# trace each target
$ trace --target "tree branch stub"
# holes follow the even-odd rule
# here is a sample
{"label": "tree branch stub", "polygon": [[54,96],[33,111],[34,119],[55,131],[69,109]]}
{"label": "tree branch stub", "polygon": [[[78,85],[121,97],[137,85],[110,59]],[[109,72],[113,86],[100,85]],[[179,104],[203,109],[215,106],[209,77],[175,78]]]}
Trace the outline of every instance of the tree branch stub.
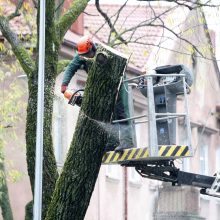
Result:
{"label": "tree branch stub", "polygon": [[99,52],[98,54],[97,52],[96,58],[96,62],[100,64],[101,65],[105,65],[107,62],[109,57],[107,53],[105,52]]}

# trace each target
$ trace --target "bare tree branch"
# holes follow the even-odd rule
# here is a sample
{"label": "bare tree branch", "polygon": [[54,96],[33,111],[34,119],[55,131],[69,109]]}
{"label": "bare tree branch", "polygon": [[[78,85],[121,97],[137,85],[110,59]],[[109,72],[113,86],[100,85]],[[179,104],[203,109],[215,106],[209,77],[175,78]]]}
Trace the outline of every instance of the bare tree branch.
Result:
{"label": "bare tree branch", "polygon": [[20,16],[19,10],[20,10],[24,2],[24,0],[18,0],[18,2],[16,6],[15,12],[8,16],[9,21],[10,20],[14,18],[15,17]]}
{"label": "bare tree branch", "polygon": [[[204,29],[207,30],[208,30],[208,27],[205,15],[203,11],[201,9],[200,11],[204,20],[203,25]],[[212,45],[213,45],[212,42],[211,37],[208,31],[205,31],[205,34],[208,39],[209,44]],[[216,60],[214,50],[211,49],[210,51],[211,53],[211,57],[214,59],[212,60]]]}
{"label": "bare tree branch", "polygon": [[[162,31],[162,37],[160,38],[160,42],[157,44],[161,45],[162,41],[162,38],[163,40],[165,36],[164,35],[164,29],[162,29],[163,33]],[[157,16],[154,9],[151,5],[149,1],[149,6],[153,13],[155,17]],[[160,16],[158,18],[160,22],[164,25],[164,23]],[[158,49],[157,53],[159,53],[159,48],[160,50],[159,46]]]}
{"label": "bare tree branch", "polygon": [[[181,36],[184,32],[185,31],[181,31],[181,33],[178,33],[171,28],[167,27],[162,18],[166,14],[180,6],[187,6],[191,7],[188,9],[192,10],[205,6],[216,7],[216,5],[214,5],[210,4],[210,0],[208,0],[204,3],[200,3],[200,1],[193,2],[188,0],[186,1],[171,0],[167,0],[168,2],[172,2],[178,4],[171,7],[170,7],[162,13],[158,15],[150,4],[151,0],[148,1],[148,2],[151,9],[154,15],[154,17],[147,20],[143,21],[136,25],[130,28],[125,29],[119,28],[117,31],[116,24],[118,19],[120,15],[119,14],[125,5],[126,5],[127,1],[124,4],[117,12],[117,18],[115,22],[111,24],[111,20],[110,18],[115,16],[116,14],[110,17],[105,13],[101,15],[105,18],[105,23],[94,33],[97,34],[100,29],[101,29],[107,22],[110,28],[110,33],[108,41],[112,47],[118,46],[122,44],[126,45],[132,43],[144,44],[146,45],[157,46],[158,48],[162,48],[161,43],[162,45],[162,35],[164,40],[164,30],[166,30],[173,34],[172,35],[191,46],[193,50],[197,52],[199,56],[208,59],[200,50],[196,45],[186,38],[182,36]],[[138,29],[144,27],[150,27],[161,28],[163,31],[161,38],[161,40],[156,45],[152,45],[147,43],[140,42],[140,40],[144,38],[143,37],[139,37],[135,39],[132,39],[135,37],[135,33]],[[111,39],[112,37],[111,33],[115,31],[114,39]],[[128,33],[130,33],[130,36],[125,38],[124,36],[127,36]],[[99,4],[99,0],[96,0],[96,7],[98,2]],[[99,8],[97,8],[97,9],[101,10],[99,5],[98,3]],[[124,19],[127,20],[129,16],[128,16]],[[186,54],[190,56],[192,55],[190,54]],[[119,39],[121,39],[122,37],[123,41]],[[181,54],[183,54],[182,51]]]}
{"label": "bare tree branch", "polygon": [[120,15],[120,13],[126,5],[128,1],[129,0],[126,0],[124,4],[121,6],[117,12],[117,15],[115,20],[113,24],[114,26],[118,20],[118,19]]}
{"label": "bare tree branch", "polygon": [[125,23],[129,17],[130,16],[141,6],[139,5],[137,5],[131,12],[131,13],[126,16],[124,20],[119,29],[121,29],[125,24]]}
{"label": "bare tree branch", "polygon": [[[108,26],[109,24],[110,30],[110,36],[113,31],[121,42],[127,42],[120,36],[119,36],[115,28],[107,14],[102,11],[99,4],[99,0],[96,0],[95,3],[97,9],[107,22]],[[124,6],[125,4],[126,6],[126,4],[128,0],[124,3],[124,5],[118,10],[121,10]]]}
{"label": "bare tree branch", "polygon": [[[167,30],[171,33],[177,38],[181,40],[186,42],[188,44],[192,46],[195,51],[202,57],[203,57],[203,55],[201,51],[191,42],[185,38],[182,37],[177,33],[171,29],[166,26],[161,18],[164,15],[175,8],[177,7],[171,8],[170,8],[164,12],[157,16],[153,8],[150,5],[150,7],[154,14],[154,18],[147,21],[144,21],[133,27],[125,30],[120,33],[117,34],[120,36],[121,36],[128,32],[132,32],[130,36],[130,39],[120,43],[115,43],[117,39],[117,35],[115,38],[111,43],[112,46],[116,46],[116,44],[118,45],[123,43],[124,44],[128,44],[130,40],[131,41],[134,34],[137,29],[141,27],[145,27],[149,26],[154,27],[159,27],[163,29],[163,32],[165,28]],[[160,24],[154,24],[155,20],[156,22],[158,20],[162,23]]]}
{"label": "bare tree branch", "polygon": [[164,28],[165,29],[167,30],[174,35],[179,39],[186,42],[187,43],[192,46],[194,50],[198,52],[198,55],[199,53],[202,58],[203,56],[202,52],[199,51],[199,50],[195,45],[185,38],[182,37],[171,29],[166,26],[162,25],[151,25],[151,26]]}
{"label": "bare tree branch", "polygon": [[208,4],[212,1],[211,0],[207,0],[205,3],[201,3],[201,1],[199,0],[194,1],[190,0],[138,0],[138,1],[155,2],[168,2],[177,4],[177,5],[186,7],[190,10],[191,10],[203,7],[215,7],[220,6],[220,4]]}
{"label": "bare tree branch", "polygon": [[[135,28],[131,28],[128,30],[132,31],[130,30],[136,30],[138,28],[148,26],[155,27],[159,27],[167,30],[179,39],[186,42],[187,43],[192,46],[195,51],[197,51],[203,58],[203,56],[202,52],[199,51],[197,47],[188,40],[182,37],[171,29],[166,26],[163,24],[155,24],[149,23],[147,24],[143,23],[145,24],[140,24],[134,27]],[[111,46],[115,46],[121,44],[123,43],[115,43]],[[130,41],[127,41],[127,45],[129,42]]]}
{"label": "bare tree branch", "polygon": [[[157,21],[157,19],[160,20],[162,19],[160,18],[169,12],[177,8],[177,6],[173,6],[175,7],[171,7],[166,10],[162,13],[161,13],[158,15],[157,16],[155,12],[155,17],[145,20],[141,22],[135,26],[132,27],[122,31],[121,32],[120,34],[121,36],[127,33],[131,32],[130,39],[131,40],[135,33],[137,29],[141,27],[144,27],[151,26],[149,25]],[[117,37],[115,37],[115,38],[111,43],[111,45],[114,45],[114,41],[115,42],[117,41]]]}
{"label": "bare tree branch", "polygon": [[[127,44],[136,44],[150,46],[154,47],[158,47],[159,49],[163,49],[169,51],[179,54],[189,56],[191,57],[192,55],[192,53],[188,53],[186,52],[180,51],[166,47],[162,46],[161,45],[160,43],[156,44],[151,43],[141,42],[137,41],[140,39],[134,39],[136,40],[128,41]],[[201,58],[206,59],[204,60],[220,61],[220,60],[216,60],[215,58],[210,58],[203,55],[202,56],[196,55],[194,55],[194,57]],[[117,46],[121,44],[119,43],[120,44],[116,44],[113,46]]]}
{"label": "bare tree branch", "polygon": [[83,13],[90,16],[94,17],[98,17],[99,15],[90,14],[90,13],[84,11]]}
{"label": "bare tree branch", "polygon": [[[117,15],[113,24],[114,27],[116,23],[117,22],[120,15],[120,13],[126,5],[128,1],[128,0],[119,8],[119,9],[117,13]],[[116,34],[116,38],[120,40],[121,40],[120,37],[119,35],[119,39]],[[108,35],[111,36],[111,35],[112,34]],[[109,40],[110,40],[110,39],[109,38]]]}
{"label": "bare tree branch", "polygon": [[36,10],[38,8],[38,4],[37,0],[32,0],[33,3]]}
{"label": "bare tree branch", "polygon": [[[105,19],[105,22],[95,31],[94,35],[96,35],[104,26],[107,22]],[[114,17],[117,13],[117,12],[108,18],[110,18],[110,19]],[[88,15],[90,15],[89,13]],[[98,16],[97,14],[96,16]],[[84,11],[84,13],[85,13],[85,12]],[[93,16],[94,16],[94,15],[93,14]]]}

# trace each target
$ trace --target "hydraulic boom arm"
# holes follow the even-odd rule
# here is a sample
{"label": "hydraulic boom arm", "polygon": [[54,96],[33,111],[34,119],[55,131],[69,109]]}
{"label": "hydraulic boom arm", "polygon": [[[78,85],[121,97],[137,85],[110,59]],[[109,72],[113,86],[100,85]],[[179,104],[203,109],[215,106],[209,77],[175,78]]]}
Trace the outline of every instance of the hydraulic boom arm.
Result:
{"label": "hydraulic boom arm", "polygon": [[192,173],[181,171],[177,168],[175,166],[173,161],[157,161],[153,162],[140,164],[140,162],[135,164],[135,163],[126,164],[126,166],[134,166],[138,173],[143,177],[149,178],[172,183],[172,185],[188,185],[201,188],[200,193],[203,194],[212,196],[220,198],[220,174],[218,173],[214,176],[209,176]]}

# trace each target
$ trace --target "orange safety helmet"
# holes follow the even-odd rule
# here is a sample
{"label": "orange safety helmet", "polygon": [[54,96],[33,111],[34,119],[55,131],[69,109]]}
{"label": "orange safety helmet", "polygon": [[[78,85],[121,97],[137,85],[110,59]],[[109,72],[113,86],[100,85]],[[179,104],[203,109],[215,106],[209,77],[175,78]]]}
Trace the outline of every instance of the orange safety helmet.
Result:
{"label": "orange safety helmet", "polygon": [[85,36],[81,37],[77,44],[77,46],[78,54],[82,55],[87,53],[91,51],[94,46],[94,44],[92,40],[89,36]]}

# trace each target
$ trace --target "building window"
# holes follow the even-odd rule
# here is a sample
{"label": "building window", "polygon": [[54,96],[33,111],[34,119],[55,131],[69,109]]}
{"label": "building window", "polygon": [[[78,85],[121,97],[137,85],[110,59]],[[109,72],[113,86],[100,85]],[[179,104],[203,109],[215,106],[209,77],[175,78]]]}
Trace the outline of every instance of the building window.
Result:
{"label": "building window", "polygon": [[217,147],[216,154],[216,171],[220,171],[220,146],[218,149]]}
{"label": "building window", "polygon": [[197,146],[199,147],[199,154],[200,172],[201,174],[208,175],[209,173],[209,161],[208,163],[209,155],[209,150],[210,140],[211,134],[206,132],[206,131],[203,126],[203,128],[199,128],[198,132],[198,142]]}
{"label": "building window", "polygon": [[121,168],[121,167],[116,164],[117,165],[106,165],[106,177],[114,180],[120,180]]}
{"label": "building window", "polygon": [[203,174],[208,175],[208,145],[204,144],[201,144],[200,147],[200,173]]}

